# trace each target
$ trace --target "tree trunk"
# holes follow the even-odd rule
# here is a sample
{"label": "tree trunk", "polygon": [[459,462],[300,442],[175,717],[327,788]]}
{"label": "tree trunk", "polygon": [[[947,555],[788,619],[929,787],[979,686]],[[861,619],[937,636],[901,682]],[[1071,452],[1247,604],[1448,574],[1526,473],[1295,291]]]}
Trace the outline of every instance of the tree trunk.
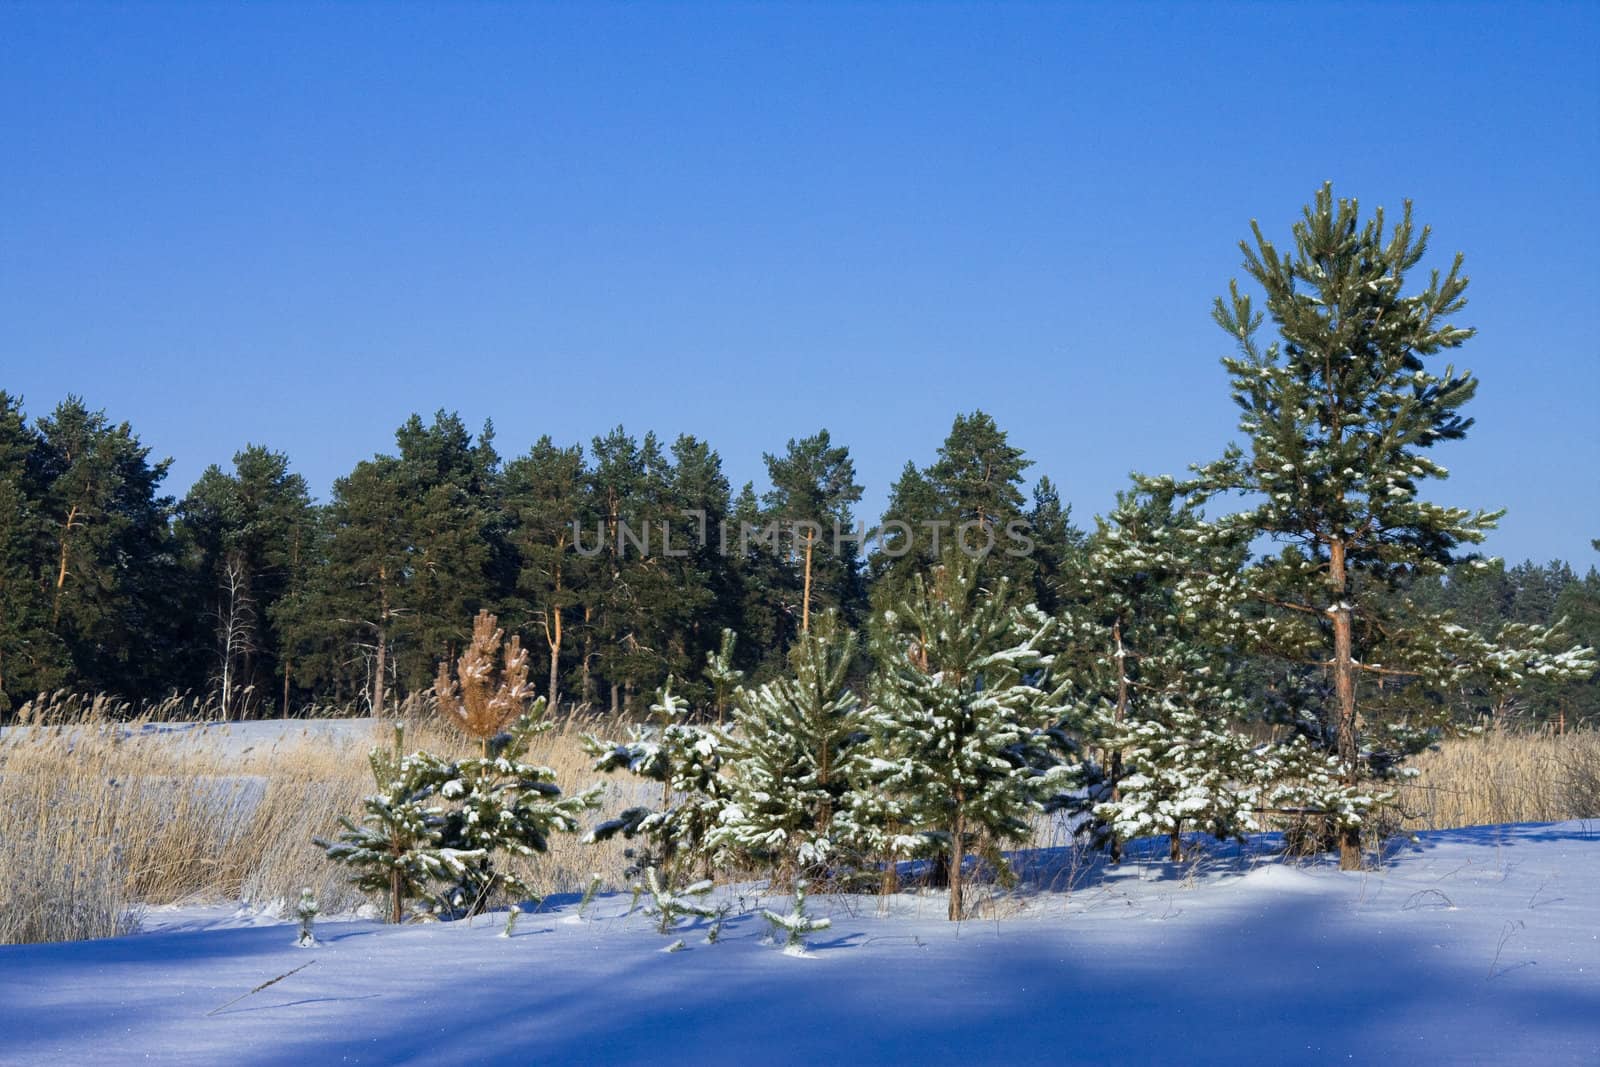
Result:
{"label": "tree trunk", "polygon": [[549,613],[554,622],[547,620],[546,633],[550,651],[550,673],[547,700],[550,713],[556,713],[559,697],[559,665],[563,636],[561,608],[555,606]]}
{"label": "tree trunk", "polygon": [[402,881],[400,871],[396,868],[391,868],[390,880],[391,902],[391,912],[390,921],[395,924],[400,924],[403,920],[403,910]]}
{"label": "tree trunk", "polygon": [[[1330,540],[1329,580],[1335,600],[1329,609],[1334,631],[1334,678],[1337,704],[1336,737],[1339,757],[1344,766],[1345,783],[1351,786],[1358,785],[1360,775],[1354,663],[1352,609],[1348,599],[1348,580],[1346,570],[1346,547],[1342,538],[1335,537]],[[1362,863],[1359,827],[1350,826],[1342,829],[1340,837],[1340,867],[1346,870],[1360,869]]]}
{"label": "tree trunk", "polygon": [[949,901],[948,920],[953,921],[960,921],[964,910],[963,887],[964,845],[964,819],[958,814],[953,822],[950,852],[949,890]]}
{"label": "tree trunk", "polygon": [[809,613],[811,601],[812,573],[812,565],[815,537],[815,531],[808,527],[806,534],[806,539],[804,553],[804,571],[801,633],[809,632]]}
{"label": "tree trunk", "polygon": [[376,664],[372,693],[373,716],[380,719],[383,715],[385,696],[385,681],[387,645],[385,629],[381,626],[377,629]]}
{"label": "tree trunk", "polygon": [[1181,831],[1176,828],[1170,833],[1169,848],[1169,859],[1173,862],[1180,862],[1182,858],[1182,850]]}
{"label": "tree trunk", "polygon": [[581,651],[581,686],[582,700],[587,704],[592,704],[595,697],[594,679],[591,671],[592,645],[592,606],[585,604],[584,609],[584,627]]}
{"label": "tree trunk", "polygon": [[51,628],[55,629],[59,623],[62,597],[68,574],[68,565],[70,532],[74,527],[79,507],[75,504],[70,507],[61,535],[58,568],[52,604]]}

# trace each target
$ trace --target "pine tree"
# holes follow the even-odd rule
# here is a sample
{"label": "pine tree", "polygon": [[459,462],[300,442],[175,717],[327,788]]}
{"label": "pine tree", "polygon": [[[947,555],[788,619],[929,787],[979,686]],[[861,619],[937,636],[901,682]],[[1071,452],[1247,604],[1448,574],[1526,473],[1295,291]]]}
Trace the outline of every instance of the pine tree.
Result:
{"label": "pine tree", "polygon": [[341,817],[342,830],[333,841],[315,840],[332,861],[356,868],[355,882],[362,890],[388,897],[390,922],[403,922],[409,902],[419,901],[435,912],[476,914],[488,907],[492,893],[503,890],[523,899],[534,894],[516,874],[495,864],[500,855],[527,857],[546,851],[551,833],[576,831],[579,815],[598,804],[599,789],[563,797],[551,769],[525,761],[532,740],[550,727],[537,700],[530,713],[519,718],[499,746],[484,757],[450,761],[420,750],[403,756],[403,729],[396,725],[392,751],[373,750],[368,759],[380,791],[364,799],[360,824]]}
{"label": "pine tree", "polygon": [[713,709],[719,726],[724,724],[726,713],[741,690],[745,672],[734,667],[735,656],[738,645],[736,632],[732,628],[723,629],[719,646],[715,651],[707,653],[704,674],[711,690]]}
{"label": "pine tree", "polygon": [[[701,880],[675,890],[661,877],[657,868],[651,866],[644,871],[644,886],[652,901],[647,913],[656,919],[657,933],[668,936],[676,932],[682,921],[688,917],[715,918],[719,915],[717,909],[701,902],[715,888],[711,880]],[[680,942],[674,948],[682,947]]]}
{"label": "pine tree", "polygon": [[831,823],[851,787],[851,749],[866,737],[868,716],[848,681],[856,656],[856,634],[843,628],[833,611],[817,617],[809,633],[802,634],[790,652],[791,674],[738,694],[734,719],[734,738],[729,759],[733,772],[727,802],[711,842],[771,864],[778,884],[790,881],[802,870],[824,871],[847,857]]}
{"label": "pine tree", "polygon": [[1065,713],[1058,696],[1043,687],[1053,658],[1044,649],[1055,625],[1034,608],[1014,608],[1008,580],[1001,578],[991,590],[979,585],[977,562],[956,557],[928,582],[914,575],[911,595],[899,610],[879,617],[880,665],[871,738],[863,745],[864,790],[873,820],[856,817],[850,823],[861,832],[882,815],[872,793],[879,789],[902,798],[907,824],[898,836],[903,843],[935,848],[947,857],[950,883],[949,919],[963,917],[964,857],[975,845],[992,864],[1003,867],[999,846],[1027,835],[1030,816],[1042,810],[1045,798],[1070,786],[1077,770],[1059,760],[1050,732]]}
{"label": "pine tree", "polygon": [[547,851],[551,834],[577,832],[581,815],[599,805],[602,788],[595,786],[574,795],[562,795],[553,769],[527,761],[532,740],[551,728],[542,696],[503,735],[491,743],[487,755],[455,761],[448,769],[451,777],[440,786],[440,796],[458,805],[447,811],[443,839],[467,857],[443,897],[450,905],[471,915],[487,909],[495,892],[509,894],[514,901],[536,898],[532,887],[498,861],[501,856],[528,858]]}
{"label": "pine tree", "polygon": [[282,679],[285,712],[292,680],[292,659],[285,652],[278,605],[303,577],[304,551],[313,517],[309,493],[302,477],[290,472],[287,456],[254,444],[235,454],[231,474],[214,465],[204,471],[177,509],[178,531],[198,557],[194,562],[208,616],[217,622],[222,701],[225,718],[232,709],[234,689],[254,689],[259,700],[272,693],[275,679]]}
{"label": "pine tree", "polygon": [[1185,829],[1205,831],[1224,839],[1256,828],[1265,763],[1230,725],[1251,712],[1240,683],[1239,647],[1245,591],[1239,573],[1249,546],[1241,536],[1226,537],[1203,521],[1168,479],[1138,479],[1135,491],[1119,495],[1117,508],[1098,524],[1081,565],[1073,570],[1065,619],[1073,667],[1069,692],[1096,745],[1106,753],[1103,783],[1094,813],[1111,831],[1113,858],[1120,854],[1120,841],[1131,836],[1158,833],[1169,835],[1173,860],[1181,857],[1181,834]]}
{"label": "pine tree", "polygon": [[786,913],[779,913],[766,909],[762,909],[762,915],[771,927],[773,943],[777,943],[781,930],[784,952],[791,955],[805,955],[807,945],[805,938],[807,934],[831,928],[831,919],[824,917],[815,917],[808,914],[805,907],[807,880],[801,879],[795,883],[791,909]]}
{"label": "pine tree", "polygon": [[727,803],[727,781],[721,774],[729,739],[721,727],[693,723],[693,710],[672,692],[670,678],[651,707],[651,725],[630,727],[625,741],[604,740],[594,735],[583,735],[583,748],[595,758],[594,769],[605,774],[622,770],[662,786],[660,806],[637,805],[595,826],[585,838],[589,843],[604,841],[619,835],[628,840],[642,837],[647,845],[642,853],[628,852],[636,872],[658,867],[670,878],[696,864],[710,868],[710,835]]}
{"label": "pine tree", "polygon": [[80,398],[70,397],[37,423],[39,442],[35,458],[36,515],[46,534],[41,578],[49,604],[49,625],[71,655],[73,683],[80,687],[137,696],[165,690],[185,678],[182,591],[184,587],[176,543],[168,526],[174,502],[158,493],[171,461],[150,462],[149,453],[127,423],[113,425],[102,411],[90,411]]}
{"label": "pine tree", "polygon": [[784,524],[791,562],[799,576],[799,631],[807,631],[815,608],[833,608],[851,619],[862,596],[860,557],[854,545],[843,539],[854,534],[851,506],[861,500],[862,488],[855,480],[855,468],[847,447],[833,445],[827,429],[802,439],[790,439],[782,456],[768,454],[764,457],[772,487],[764,499],[767,517]]}
{"label": "pine tree", "polygon": [[311,888],[304,887],[294,912],[298,920],[298,932],[295,946],[303,948],[318,947],[320,943],[314,934],[314,922],[321,909]]}
{"label": "pine tree", "polygon": [[388,897],[390,923],[403,922],[412,901],[433,900],[432,884],[466,877],[468,863],[484,858],[482,850],[462,850],[445,844],[446,813],[439,794],[444,784],[454,779],[447,763],[423,751],[403,756],[403,729],[396,725],[392,751],[373,749],[368,758],[379,791],[365,798],[360,824],[341,816],[341,831],[334,840],[314,839],[332,861],[355,869],[354,883],[365,892]]}
{"label": "pine tree", "polygon": [[[1285,547],[1250,570],[1253,593],[1274,626],[1266,642],[1274,654],[1332,676],[1331,690],[1306,708],[1306,735],[1338,757],[1345,786],[1357,791],[1363,778],[1387,773],[1432,737],[1415,690],[1447,683],[1460,672],[1460,651],[1433,639],[1438,621],[1415,616],[1404,630],[1394,609],[1398,585],[1448,566],[1458,545],[1479,543],[1500,514],[1446,507],[1421,499],[1419,484],[1447,474],[1427,453],[1434,444],[1463,437],[1472,421],[1459,414],[1478,386],[1469,372],[1428,370],[1427,359],[1463,344],[1473,332],[1449,321],[1465,304],[1461,256],[1417,293],[1405,293],[1408,276],[1426,254],[1429,232],[1413,225],[1410,203],[1390,231],[1381,209],[1363,222],[1355,200],[1337,200],[1325,185],[1293,228],[1292,249],[1283,253],[1252,223],[1253,242],[1242,242],[1245,272],[1265,291],[1265,317],[1235,282],[1213,316],[1239,346],[1239,356],[1225,359],[1251,448],[1229,447],[1220,461],[1198,470],[1194,487],[1204,498],[1237,491],[1259,500],[1222,524],[1263,534]],[[1337,828],[1343,868],[1361,866],[1360,824],[1345,821]],[[1262,347],[1256,336],[1267,315],[1282,339]],[[1391,714],[1402,703],[1410,716]]]}
{"label": "pine tree", "polygon": [[582,447],[558,448],[547,435],[538,440],[527,455],[508,465],[505,478],[505,500],[511,540],[518,558],[517,595],[526,602],[544,636],[548,653],[547,702],[552,709],[559,707],[563,654],[570,656],[566,637],[573,628],[582,590],[585,559],[573,549],[578,531],[593,525],[587,512],[586,467]]}
{"label": "pine tree", "polygon": [[932,464],[922,471],[908,462],[892,491],[884,523],[885,551],[878,553],[873,562],[875,604],[881,609],[892,608],[909,592],[911,576],[940,564],[953,553],[983,560],[986,576],[1010,578],[1013,588],[1033,590],[1039,567],[1022,539],[1031,535],[1030,514],[1022,492],[1023,472],[1033,464],[986,412],[976,411],[956,417]]}
{"label": "pine tree", "polygon": [[41,440],[28,424],[19,400],[0,390],[0,716],[33,694],[60,685],[68,668],[66,649],[49,626],[49,599],[37,565],[45,553],[46,526],[40,508],[41,503],[36,467]]}

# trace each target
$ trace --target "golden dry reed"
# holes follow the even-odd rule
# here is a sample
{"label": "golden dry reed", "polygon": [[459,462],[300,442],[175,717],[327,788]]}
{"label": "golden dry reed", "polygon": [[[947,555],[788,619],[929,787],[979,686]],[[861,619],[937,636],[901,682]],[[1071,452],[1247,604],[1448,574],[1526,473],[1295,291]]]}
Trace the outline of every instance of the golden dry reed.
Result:
{"label": "golden dry reed", "polygon": [[1600,818],[1600,732],[1584,731],[1563,734],[1494,732],[1451,740],[1411,761],[1420,774],[1401,787],[1399,800],[1406,826],[1412,829],[1444,829],[1463,826]]}
{"label": "golden dry reed", "polygon": [[[0,732],[0,876],[0,944],[115,936],[137,925],[139,906],[241,900],[253,906],[283,909],[309,885],[329,915],[352,911],[365,901],[349,884],[348,871],[328,862],[310,839],[335,833],[339,815],[359,817],[361,798],[375,789],[366,754],[372,746],[393,744],[393,722],[359,722],[342,738],[284,723],[284,738],[266,750],[198,741],[202,728],[144,718],[111,722],[96,713],[116,703],[91,699],[34,709],[32,723]],[[581,892],[596,871],[612,885],[622,884],[622,844],[584,845],[573,835],[556,835],[547,854],[526,860],[526,881],[542,894]],[[578,743],[582,731],[608,729],[594,720],[567,718],[536,740],[530,759],[552,766],[562,787],[573,791],[597,779]],[[406,726],[405,745],[445,754],[476,754],[477,743],[446,727],[427,708]],[[635,802],[622,794],[631,782],[608,783],[614,806]]]}

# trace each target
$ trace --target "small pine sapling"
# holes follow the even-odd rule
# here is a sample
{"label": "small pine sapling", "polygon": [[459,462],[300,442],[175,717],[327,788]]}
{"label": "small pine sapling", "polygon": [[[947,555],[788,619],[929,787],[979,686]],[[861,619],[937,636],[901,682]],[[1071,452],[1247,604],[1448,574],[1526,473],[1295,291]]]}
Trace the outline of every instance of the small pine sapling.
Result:
{"label": "small pine sapling", "polygon": [[320,943],[315,936],[313,926],[315,918],[319,913],[320,907],[310,887],[304,887],[295,911],[299,922],[298,935],[296,942],[296,947],[307,948],[318,947]]}
{"label": "small pine sapling", "polygon": [[462,759],[451,766],[452,775],[440,788],[442,798],[460,804],[448,813],[444,829],[448,842],[481,854],[465,868],[448,895],[452,903],[473,915],[485,909],[493,892],[503,891],[517,900],[535,899],[534,890],[513,873],[495,865],[496,855],[528,857],[547,851],[551,833],[577,831],[582,813],[598,805],[601,791],[598,786],[571,796],[563,796],[552,769],[525,761],[532,740],[551,726],[543,717],[544,697],[534,700],[533,710],[513,723],[509,733],[496,741],[496,749],[490,757]]}
{"label": "small pine sapling", "polygon": [[632,726],[625,741],[612,741],[585,734],[582,747],[594,758],[594,770],[605,773],[625,770],[640,778],[662,784],[660,807],[636,806],[594,827],[585,838],[586,843],[601,842],[619,835],[626,839],[643,838],[647,845],[634,858],[630,876],[654,866],[674,873],[697,862],[708,868],[711,856],[708,838],[727,805],[728,780],[720,774],[729,736],[721,727],[691,723],[692,710],[671,691],[671,678],[659,691],[651,710],[654,724],[644,727]]}
{"label": "small pine sapling", "polygon": [[656,919],[657,931],[664,936],[672,934],[686,917],[695,917],[713,919],[718,915],[715,908],[701,902],[714,888],[711,880],[701,880],[676,891],[664,883],[656,868],[647,868],[645,887],[653,903],[646,912]]}
{"label": "small pine sapling", "polygon": [[390,923],[403,922],[410,902],[432,900],[431,882],[466,876],[468,865],[484,857],[482,850],[456,848],[445,840],[446,814],[439,798],[440,787],[452,777],[450,765],[423,751],[403,756],[403,726],[396,725],[393,751],[372,750],[368,760],[380,792],[365,797],[359,825],[341,816],[341,830],[334,840],[314,839],[332,861],[356,869],[355,885],[367,892],[388,897]]}
{"label": "small pine sapling", "polygon": [[763,908],[762,915],[771,926],[771,938],[774,944],[778,942],[780,931],[783,935],[783,951],[790,955],[804,955],[807,947],[805,939],[807,934],[831,928],[831,919],[824,917],[815,917],[807,914],[805,904],[807,883],[803,879],[796,882],[791,910],[783,915]]}
{"label": "small pine sapling", "polygon": [[732,903],[725,901],[716,907],[715,916],[707,932],[706,942],[709,946],[720,942],[722,929],[732,909]]}

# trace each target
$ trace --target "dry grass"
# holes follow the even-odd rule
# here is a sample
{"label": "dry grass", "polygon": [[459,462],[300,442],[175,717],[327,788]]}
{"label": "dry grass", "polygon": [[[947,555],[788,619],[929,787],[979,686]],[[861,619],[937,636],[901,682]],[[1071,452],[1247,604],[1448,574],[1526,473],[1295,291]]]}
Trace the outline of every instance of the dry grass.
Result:
{"label": "dry grass", "polygon": [[[240,899],[258,906],[282,907],[310,885],[327,915],[352,910],[364,900],[348,883],[349,872],[327,862],[310,838],[334,833],[339,815],[357,816],[361,798],[375,788],[365,755],[371,743],[392,743],[392,724],[378,724],[369,738],[343,742],[312,736],[242,755],[139,730],[145,722],[108,722],[92,700],[36,716],[35,723],[0,737],[0,944],[113,936],[130,928],[138,905]],[[573,836],[558,836],[548,854],[527,861],[527,881],[543,894],[580,891],[595,870],[616,884],[624,864],[620,845],[584,846]],[[577,738],[598,723],[571,718],[540,738],[531,755],[554,768],[563,787],[577,789],[595,780]],[[474,754],[478,744],[432,720],[410,724],[405,745],[450,754]]]}
{"label": "dry grass", "polygon": [[1450,740],[1412,762],[1421,775],[1403,786],[1399,796],[1408,829],[1443,829],[1462,826],[1600,818],[1600,732],[1585,731],[1563,735],[1493,732],[1482,736]]}

